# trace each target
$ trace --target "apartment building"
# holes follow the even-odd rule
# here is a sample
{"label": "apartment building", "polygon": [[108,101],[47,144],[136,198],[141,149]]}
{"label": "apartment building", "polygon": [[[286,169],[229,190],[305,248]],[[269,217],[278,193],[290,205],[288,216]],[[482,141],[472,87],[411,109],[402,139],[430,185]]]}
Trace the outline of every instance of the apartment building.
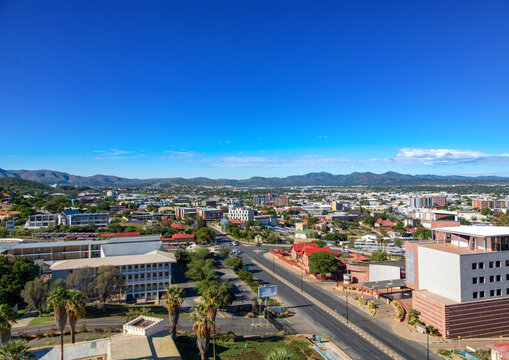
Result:
{"label": "apartment building", "polygon": [[57,225],[58,223],[58,215],[52,214],[37,214],[35,215],[30,215],[25,225],[26,230],[27,229],[33,229],[44,228]]}
{"label": "apartment building", "polygon": [[195,216],[198,209],[196,208],[188,208],[180,207],[175,209],[175,217],[178,218],[182,218],[186,216]]}
{"label": "apartment building", "polygon": [[484,199],[480,200],[472,200],[472,208],[480,210],[482,210],[486,208],[491,209],[496,209],[505,208],[509,207],[509,199],[499,199],[501,200],[493,199]]}
{"label": "apartment building", "polygon": [[275,197],[273,201],[274,206],[279,207],[288,207],[289,205],[289,198],[287,197]]}
{"label": "apartment building", "polygon": [[66,279],[68,274],[79,268],[89,267],[94,269],[94,275],[99,267],[111,265],[119,269],[119,272],[125,276],[125,290],[124,294],[126,300],[135,300],[139,299],[150,300],[159,300],[164,293],[166,288],[172,284],[172,264],[177,262],[174,254],[157,250],[141,255],[136,255],[120,256],[100,258],[78,259],[66,260],[55,262],[50,268],[52,275],[52,280],[59,279]]}
{"label": "apartment building", "polygon": [[105,226],[109,225],[109,213],[82,213],[77,210],[70,210],[64,211],[58,215],[58,221],[60,225],[79,226],[85,226],[91,224],[95,226]]}
{"label": "apartment building", "polygon": [[254,216],[254,219],[255,221],[259,221],[263,226],[275,226],[278,224],[278,220],[276,216],[266,215],[260,215],[258,216]]}
{"label": "apartment building", "polygon": [[223,218],[223,210],[221,209],[207,208],[201,208],[197,210],[198,214],[199,217],[204,220],[219,220]]}
{"label": "apartment building", "polygon": [[506,310],[509,305],[509,227],[481,226],[457,226],[432,229],[432,240],[425,242],[406,242],[406,285],[413,290],[413,308],[421,313],[420,319],[428,325],[435,326],[445,338],[455,338],[459,336],[464,338],[504,336],[509,335],[509,317]]}
{"label": "apartment building", "polygon": [[234,220],[243,221],[241,222],[246,222],[254,219],[254,211],[253,209],[249,207],[237,206],[231,205],[228,209],[228,215],[229,219]]}
{"label": "apartment building", "polygon": [[253,197],[253,202],[254,206],[260,206],[265,205],[270,203],[269,196],[270,195],[256,195],[254,196]]}

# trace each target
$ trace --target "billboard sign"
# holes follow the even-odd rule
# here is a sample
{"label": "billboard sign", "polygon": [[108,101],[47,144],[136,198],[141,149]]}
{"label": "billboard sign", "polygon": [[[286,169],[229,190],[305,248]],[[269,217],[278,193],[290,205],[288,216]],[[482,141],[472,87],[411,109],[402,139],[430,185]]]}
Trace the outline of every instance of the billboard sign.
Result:
{"label": "billboard sign", "polygon": [[269,297],[277,296],[277,285],[268,285],[264,286],[260,286],[258,289],[258,297],[262,298]]}

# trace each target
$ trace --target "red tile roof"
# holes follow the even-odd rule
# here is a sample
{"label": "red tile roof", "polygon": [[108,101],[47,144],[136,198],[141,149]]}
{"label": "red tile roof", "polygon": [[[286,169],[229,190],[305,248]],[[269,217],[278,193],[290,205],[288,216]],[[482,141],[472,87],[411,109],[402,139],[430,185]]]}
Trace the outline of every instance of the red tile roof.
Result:
{"label": "red tile roof", "polygon": [[509,342],[504,342],[500,343],[487,346],[492,349],[498,353],[499,355],[504,357],[505,358],[509,357]]}
{"label": "red tile roof", "polygon": [[310,248],[305,248],[304,251],[305,255],[309,257],[312,253],[325,252],[332,253],[332,250],[328,247],[324,247],[312,248],[308,247]]}

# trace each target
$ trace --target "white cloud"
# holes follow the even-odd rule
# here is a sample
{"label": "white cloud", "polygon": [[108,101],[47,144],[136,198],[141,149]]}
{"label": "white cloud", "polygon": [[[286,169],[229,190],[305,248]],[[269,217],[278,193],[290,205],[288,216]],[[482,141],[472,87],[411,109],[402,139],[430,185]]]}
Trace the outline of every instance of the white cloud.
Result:
{"label": "white cloud", "polygon": [[164,151],[164,156],[169,159],[189,159],[196,158],[200,156],[200,154],[193,151]]}
{"label": "white cloud", "polygon": [[138,154],[137,155],[135,151],[131,151],[116,149],[111,149],[107,150],[94,150],[93,152],[98,154],[97,158],[95,159],[101,160],[122,159],[129,159],[136,158],[144,155],[142,154]]}
{"label": "white cloud", "polygon": [[443,149],[433,149],[411,148],[401,148],[397,154],[394,160],[402,162],[417,163],[425,165],[450,165],[464,163],[468,163],[492,159],[509,159],[509,154],[489,154],[477,151],[467,150]]}

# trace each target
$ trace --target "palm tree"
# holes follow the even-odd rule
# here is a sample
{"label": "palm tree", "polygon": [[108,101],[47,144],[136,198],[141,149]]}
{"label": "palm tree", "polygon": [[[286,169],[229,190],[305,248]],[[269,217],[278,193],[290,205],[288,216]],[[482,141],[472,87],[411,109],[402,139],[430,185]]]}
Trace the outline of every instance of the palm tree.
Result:
{"label": "palm tree", "polygon": [[201,303],[193,307],[191,317],[191,322],[193,322],[193,328],[196,332],[197,338],[197,346],[200,352],[201,360],[205,360],[210,338],[211,323],[206,306],[202,303]]}
{"label": "palm tree", "polygon": [[178,322],[180,309],[183,302],[182,293],[183,295],[183,288],[175,285],[166,288],[166,293],[164,296],[165,302],[168,312],[169,319],[171,331],[171,334],[174,339],[176,338],[176,329]]}
{"label": "palm tree", "polygon": [[48,298],[47,303],[48,307],[52,308],[54,312],[55,320],[57,326],[60,332],[61,344],[61,360],[64,360],[64,352],[63,348],[64,338],[64,332],[67,321],[67,317],[66,306],[68,299],[68,291],[61,287],[56,287],[50,294]]}
{"label": "palm tree", "polygon": [[203,294],[202,299],[207,311],[209,317],[212,323],[213,343],[213,359],[215,360],[215,343],[216,329],[215,322],[218,309],[219,309],[220,299],[218,284],[211,287]]}
{"label": "palm tree", "polygon": [[290,355],[288,354],[287,350],[282,348],[283,349],[278,349],[268,354],[265,359],[268,360],[290,360],[292,359]]}
{"label": "palm tree", "polygon": [[385,252],[388,244],[388,241],[384,239],[385,240],[382,240],[383,245],[384,249]]}
{"label": "palm tree", "polygon": [[5,344],[0,347],[0,360],[28,360],[36,356],[27,350],[30,348],[27,345],[27,341],[22,339],[13,340]]}
{"label": "palm tree", "polygon": [[68,296],[67,301],[65,305],[67,314],[69,321],[69,325],[71,329],[71,343],[75,343],[75,327],[77,322],[81,317],[85,316],[86,312],[85,305],[83,300],[83,296],[80,290],[75,289],[67,290]]}
{"label": "palm tree", "polygon": [[17,315],[13,308],[7,304],[0,304],[0,336],[1,344],[5,344],[11,339],[11,334],[12,322],[15,322]]}

